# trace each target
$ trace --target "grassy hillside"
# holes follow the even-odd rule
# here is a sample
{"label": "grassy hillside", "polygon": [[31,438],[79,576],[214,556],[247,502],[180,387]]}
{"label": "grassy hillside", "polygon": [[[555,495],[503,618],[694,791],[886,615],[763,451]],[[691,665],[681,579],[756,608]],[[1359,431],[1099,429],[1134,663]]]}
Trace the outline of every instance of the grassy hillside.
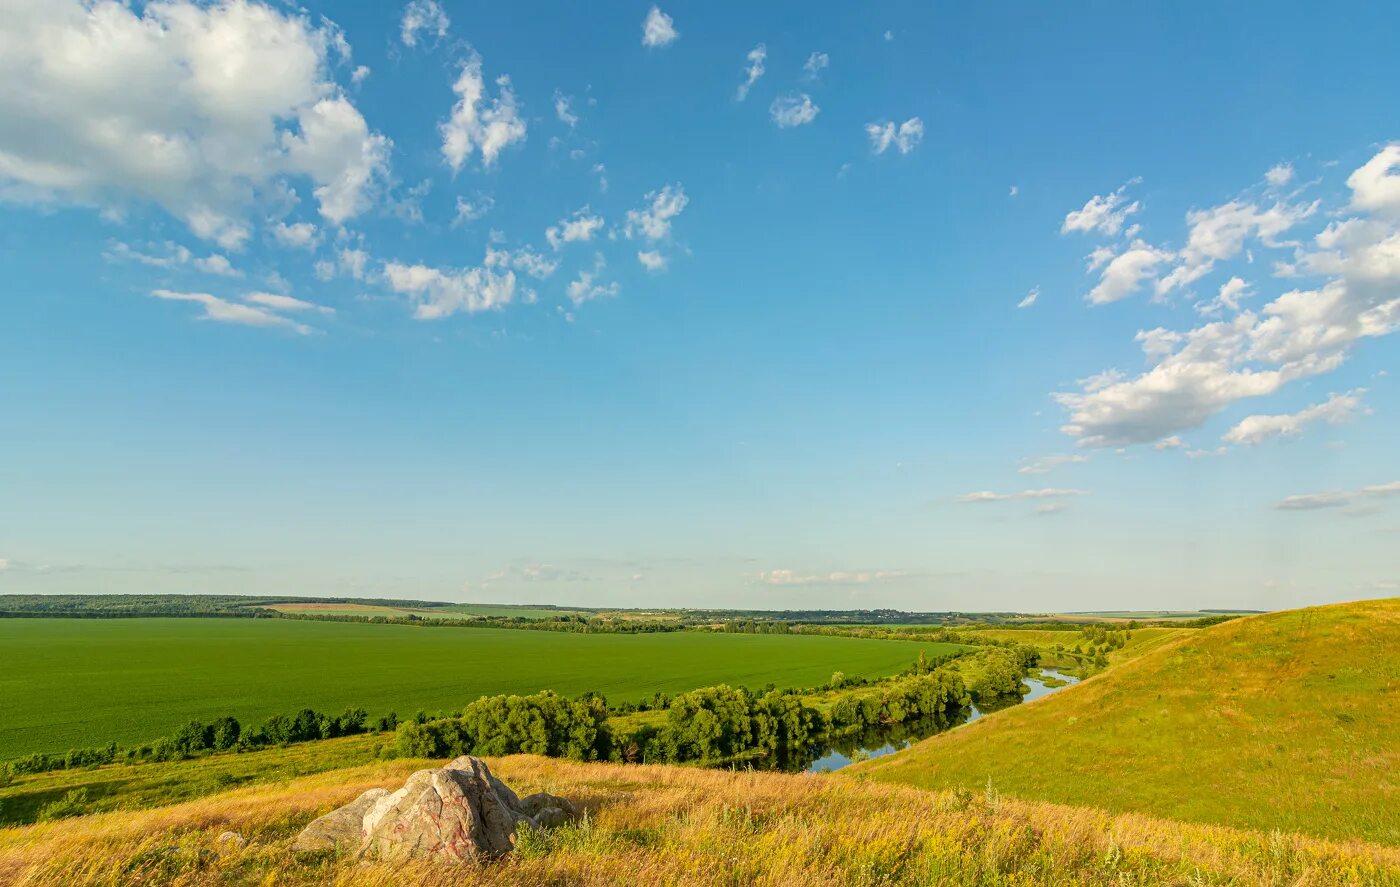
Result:
{"label": "grassy hillside", "polygon": [[0,619],[0,760],[35,751],[57,752],[114,740],[127,745],[167,735],[185,721],[231,714],[247,724],[307,707],[333,712],[359,705],[376,714],[458,709],[481,694],[525,693],[549,688],[570,696],[595,689],[617,702],[721,683],[807,687],[823,683],[837,670],[852,676],[884,676],[907,668],[923,649],[931,656],[954,649],[953,645],[834,637],[700,633],[623,635],[276,620],[182,618],[178,619]]}
{"label": "grassy hillside", "polygon": [[1010,709],[930,739],[905,752],[849,769],[850,776],[929,787],[984,787],[989,780],[999,790],[1022,797],[1157,815],[1177,819],[1400,843],[1400,598],[1254,616],[1192,632],[1047,699]]}
{"label": "grassy hillside", "polygon": [[[1062,631],[1046,629],[978,629],[962,632],[970,635],[1030,645],[1042,651],[1040,663],[1044,667],[1058,669],[1077,676],[1084,676],[1095,669],[1087,664],[1092,661],[1092,656],[1055,651],[1054,646],[1061,645],[1071,652],[1077,645],[1087,645],[1084,637],[1078,631]],[[1198,629],[1166,627],[1144,627],[1130,630],[1124,647],[1107,651],[1106,656],[1110,665],[1118,664],[1134,658]]]}
{"label": "grassy hillside", "polygon": [[[0,883],[26,887],[162,884],[201,885],[517,885],[610,884],[687,885],[1068,885],[1182,884],[1283,885],[1400,885],[1400,850],[1353,842],[1342,846],[1311,838],[1176,823],[971,793],[938,793],[824,777],[566,762],[521,756],[491,761],[492,769],[520,792],[547,790],[567,795],[586,807],[588,819],[526,840],[507,860],[481,868],[364,864],[350,857],[299,862],[289,853],[290,840],[307,821],[371,787],[400,785],[408,773],[429,762],[395,761],[234,791],[194,802],[147,811],[124,811],[0,831]],[[224,830],[236,830],[249,842],[234,850],[216,840]]]}

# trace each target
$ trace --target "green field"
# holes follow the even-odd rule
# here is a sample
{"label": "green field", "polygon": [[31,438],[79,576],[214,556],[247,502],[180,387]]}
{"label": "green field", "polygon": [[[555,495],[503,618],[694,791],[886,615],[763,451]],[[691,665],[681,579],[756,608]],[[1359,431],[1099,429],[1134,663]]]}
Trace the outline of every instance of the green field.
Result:
{"label": "green field", "polygon": [[902,753],[850,768],[851,775],[937,788],[984,788],[989,780],[999,791],[1027,798],[1259,829],[1275,829],[1400,844],[1400,598],[1260,615],[1182,634],[1054,696],[1005,711],[929,739]]}
{"label": "green field", "polygon": [[751,686],[807,687],[823,683],[838,669],[850,676],[884,676],[907,668],[923,649],[930,657],[956,649],[953,645],[834,637],[703,633],[585,634],[501,629],[441,628],[286,620],[172,618],[168,619],[0,619],[0,760],[35,751],[57,752],[114,740],[125,745],[151,741],[193,718],[206,720],[229,713],[247,724],[304,707],[333,712],[360,705],[373,715],[458,709],[480,695],[553,689],[570,696],[595,689],[616,702],[721,683]]}

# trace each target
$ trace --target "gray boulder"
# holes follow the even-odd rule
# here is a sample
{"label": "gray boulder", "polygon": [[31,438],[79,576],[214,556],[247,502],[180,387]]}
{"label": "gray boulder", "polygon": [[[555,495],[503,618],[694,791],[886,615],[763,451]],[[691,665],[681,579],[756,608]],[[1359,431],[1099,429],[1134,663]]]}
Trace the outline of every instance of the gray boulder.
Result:
{"label": "gray boulder", "polygon": [[442,768],[417,771],[410,776],[404,787],[393,793],[381,789],[368,792],[350,804],[315,821],[298,837],[293,849],[308,850],[357,847],[358,853],[382,859],[428,858],[455,861],[484,861],[502,856],[514,848],[518,828],[546,828],[576,819],[578,809],[568,800],[541,792],[522,799],[492,774],[483,760],[463,755]]}
{"label": "gray boulder", "polygon": [[296,838],[292,848],[294,852],[311,852],[341,849],[358,849],[362,840],[362,825],[365,814],[382,798],[390,794],[388,790],[376,787],[365,792],[351,802],[313,821]]}

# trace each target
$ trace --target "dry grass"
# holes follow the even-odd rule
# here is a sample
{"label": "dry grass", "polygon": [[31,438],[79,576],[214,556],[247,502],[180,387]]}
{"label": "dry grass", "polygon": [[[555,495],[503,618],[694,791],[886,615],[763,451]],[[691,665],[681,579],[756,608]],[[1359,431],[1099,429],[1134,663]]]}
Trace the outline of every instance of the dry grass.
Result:
{"label": "dry grass", "polygon": [[[821,776],[726,772],[674,767],[585,764],[521,756],[491,762],[496,772],[521,791],[550,790],[583,802],[587,821],[524,840],[515,855],[485,868],[408,867],[358,863],[346,858],[293,859],[289,841],[305,822],[373,786],[393,786],[425,762],[398,761],[311,776],[273,786],[252,787],[156,810],[111,813],[0,831],[0,883],[22,887],[97,885],[502,885],[626,884],[687,885],[1065,884],[1400,885],[1400,850],[1359,843],[1343,844],[1277,833],[1250,832],[1000,798],[993,793],[937,792]],[[217,837],[229,829],[249,839],[243,849],[220,847]]]}

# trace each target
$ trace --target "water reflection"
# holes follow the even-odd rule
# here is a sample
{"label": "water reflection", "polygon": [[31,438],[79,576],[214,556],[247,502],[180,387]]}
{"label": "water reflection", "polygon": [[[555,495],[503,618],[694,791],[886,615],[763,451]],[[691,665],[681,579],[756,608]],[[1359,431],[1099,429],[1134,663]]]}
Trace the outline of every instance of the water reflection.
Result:
{"label": "water reflection", "polygon": [[1077,683],[1078,679],[1049,669],[1042,669],[1039,675],[1026,677],[1024,681],[1030,691],[1020,698],[1010,697],[962,709],[951,717],[926,719],[899,725],[872,727],[863,732],[830,739],[826,744],[812,749],[791,751],[776,763],[778,768],[790,771],[828,772],[843,768],[858,760],[875,758],[894,753],[922,739],[956,726],[976,720],[985,714],[1053,694],[1064,687]]}

